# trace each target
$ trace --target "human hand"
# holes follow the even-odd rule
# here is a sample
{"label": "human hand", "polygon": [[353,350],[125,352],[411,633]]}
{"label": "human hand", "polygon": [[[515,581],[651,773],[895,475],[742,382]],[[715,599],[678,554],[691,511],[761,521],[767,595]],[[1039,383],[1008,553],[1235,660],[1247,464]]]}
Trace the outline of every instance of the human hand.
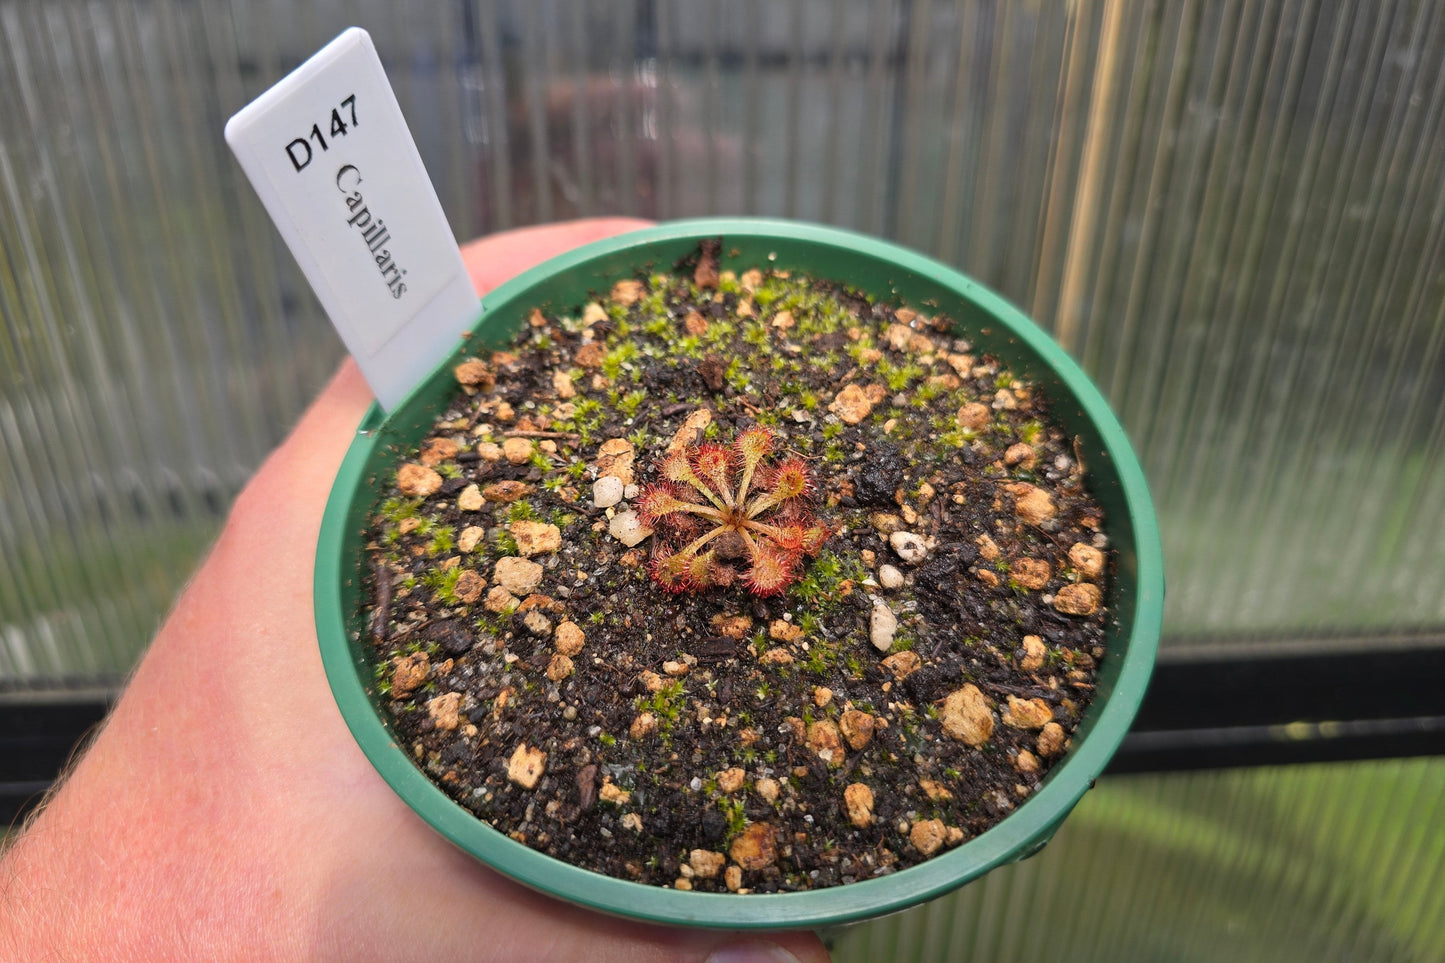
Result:
{"label": "human hand", "polygon": [[[381,780],[352,740],[331,698],[317,649],[310,584],[316,541],[332,479],[372,395],[349,360],[240,495],[214,548],[180,598],[89,751],[0,864],[0,959],[417,959],[649,961],[713,959],[714,963],[828,958],[811,933],[754,937],[652,926],[605,917],[534,893],[475,862],[432,831]],[[504,232],[466,246],[462,252],[482,292],[547,257],[645,223],[612,218]]]}

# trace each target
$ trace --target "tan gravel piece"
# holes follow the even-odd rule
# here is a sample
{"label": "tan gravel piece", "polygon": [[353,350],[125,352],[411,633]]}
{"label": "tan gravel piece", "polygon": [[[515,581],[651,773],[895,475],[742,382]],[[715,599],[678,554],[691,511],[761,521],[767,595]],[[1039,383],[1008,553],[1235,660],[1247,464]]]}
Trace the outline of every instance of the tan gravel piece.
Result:
{"label": "tan gravel piece", "polygon": [[1053,712],[1047,702],[1038,698],[1024,700],[1012,695],[1008,697],[1006,708],[1001,711],[1000,718],[1003,723],[1013,728],[1026,729],[1039,729],[1052,720]]}
{"label": "tan gravel piece", "polygon": [[466,604],[473,604],[481,598],[486,582],[477,572],[469,569],[461,572],[453,589],[453,593],[458,600]]}
{"label": "tan gravel piece", "polygon": [[695,849],[690,852],[688,864],[698,878],[709,879],[715,878],[725,867],[727,860],[725,854],[707,850]]}
{"label": "tan gravel piece", "polygon": [[1037,454],[1033,447],[1024,443],[1017,443],[1005,450],[1004,459],[1005,464],[1009,466],[1017,466],[1025,470],[1032,470],[1037,462]]}
{"label": "tan gravel piece", "polygon": [[872,715],[855,709],[849,709],[842,714],[839,721],[839,729],[850,747],[855,750],[861,750],[867,746],[873,737],[876,721]]}
{"label": "tan gravel piece", "polygon": [[426,707],[435,728],[444,731],[451,731],[456,729],[459,724],[459,711],[462,700],[462,694],[458,692],[450,692],[428,700]]}
{"label": "tan gravel piece", "polygon": [[573,621],[564,621],[556,627],[552,642],[554,650],[560,654],[572,657],[577,655],[584,648],[585,636],[583,630]]}
{"label": "tan gravel piece", "polygon": [[507,779],[527,789],[533,789],[545,771],[547,754],[539,749],[530,748],[523,744],[519,744],[508,761]]}
{"label": "tan gravel piece", "polygon": [[1081,542],[1072,546],[1069,551],[1069,557],[1075,568],[1082,577],[1089,580],[1097,580],[1103,573],[1105,558],[1103,551]]}
{"label": "tan gravel piece", "polygon": [[763,869],[776,863],[778,854],[774,828],[769,823],[757,822],[751,824],[735,838],[729,849],[729,857],[744,870],[754,871]]}
{"label": "tan gravel piece", "polygon": [[1020,519],[1028,524],[1037,526],[1057,516],[1057,505],[1051,495],[1031,484],[1019,482],[1004,487],[1015,497],[1015,510]]}
{"label": "tan gravel piece", "polygon": [[495,614],[505,614],[515,610],[519,604],[519,600],[503,586],[497,585],[488,591],[483,604],[486,610]]}
{"label": "tan gravel piece", "polygon": [[960,428],[976,431],[981,430],[989,424],[990,414],[988,407],[978,402],[971,402],[961,407],[956,417],[956,422]]}
{"label": "tan gravel piece", "polygon": [[473,512],[482,509],[486,503],[480,488],[477,484],[470,484],[459,493],[457,499],[457,507],[460,511]]}
{"label": "tan gravel piece", "polygon": [[1058,723],[1050,722],[1043,727],[1038,738],[1036,747],[1040,756],[1049,757],[1056,755],[1063,750],[1066,740],[1065,734],[1062,728]]}
{"label": "tan gravel piece", "polygon": [[1046,587],[1052,575],[1051,567],[1046,560],[1025,557],[1010,563],[1010,574],[1015,581],[1025,589],[1038,590]]}
{"label": "tan gravel piece", "polygon": [[529,438],[507,438],[503,443],[502,450],[504,458],[513,465],[524,465],[531,459],[535,448],[534,444]]}
{"label": "tan gravel piece", "polygon": [[941,820],[935,819],[915,821],[909,831],[910,843],[921,853],[926,856],[930,856],[939,850],[945,843],[947,839],[947,828]]}
{"label": "tan gravel piece", "polygon": [[730,639],[739,640],[745,639],[752,630],[753,622],[751,617],[744,615],[731,615],[720,614],[712,616],[710,624],[718,634]]}
{"label": "tan gravel piece", "polygon": [[685,447],[695,444],[700,437],[702,432],[713,422],[713,412],[707,408],[699,408],[690,413],[674,434],[667,447],[669,453],[680,450]]}
{"label": "tan gravel piece", "polygon": [[658,728],[658,722],[656,716],[649,712],[643,712],[634,719],[629,728],[629,737],[634,740],[640,740],[656,732]]}
{"label": "tan gravel piece", "polygon": [[625,486],[634,482],[634,464],[636,455],[633,443],[621,438],[613,438],[603,442],[599,448],[596,460],[597,473],[598,477],[607,476],[617,477]]}
{"label": "tan gravel piece", "polygon": [[453,440],[443,437],[435,437],[424,442],[421,448],[419,459],[424,466],[433,467],[455,457],[459,450],[459,446]]}
{"label": "tan gravel piece", "polygon": [[734,793],[743,787],[746,775],[744,770],[738,767],[732,767],[716,774],[718,789],[724,793]]}
{"label": "tan gravel piece", "polygon": [[1040,636],[1034,635],[1029,635],[1024,637],[1022,644],[1025,654],[1019,666],[1025,671],[1034,672],[1042,668],[1047,653],[1047,649]]}
{"label": "tan gravel piece", "polygon": [[416,652],[403,657],[396,662],[391,683],[391,698],[396,699],[404,699],[426,682],[429,672],[429,659],[426,652]]}
{"label": "tan gravel piece", "polygon": [[862,783],[852,783],[845,788],[844,793],[845,806],[851,823],[858,828],[865,828],[871,825],[873,821],[874,795],[870,787]]}
{"label": "tan gravel piece", "polygon": [[806,732],[806,745],[828,765],[839,765],[845,760],[842,737],[838,725],[829,720],[818,720],[808,725]]}
{"label": "tan gravel piece", "polygon": [[531,493],[532,487],[523,482],[514,480],[507,480],[490,484],[482,489],[482,493],[487,501],[505,504],[517,501]]}
{"label": "tan gravel piece", "polygon": [[893,654],[882,660],[882,666],[893,674],[896,680],[901,680],[921,668],[921,658],[911,650],[907,650]]}
{"label": "tan gravel piece", "polygon": [[994,720],[987,699],[979,688],[970,682],[946,697],[940,719],[945,732],[953,738],[975,747],[985,744],[993,734]]}
{"label": "tan gravel piece", "polygon": [[546,668],[546,677],[553,682],[560,682],[572,675],[574,668],[573,660],[565,655],[558,653],[552,656]]}
{"label": "tan gravel piece", "polygon": [[774,640],[789,643],[796,642],[802,639],[803,631],[800,627],[788,621],[781,619],[771,621],[769,625],[769,637]]}
{"label": "tan gravel piece", "polygon": [[525,596],[530,594],[540,585],[544,571],[542,565],[524,558],[513,556],[507,556],[498,560],[494,568],[494,581],[499,585],[516,596]]}
{"label": "tan gravel piece", "polygon": [[561,546],[561,531],[556,525],[532,520],[519,520],[510,524],[509,530],[517,544],[518,552],[527,557],[556,552]]}
{"label": "tan gravel piece", "polygon": [[1056,593],[1053,605],[1061,613],[1078,616],[1088,616],[1095,613],[1102,599],[1101,590],[1095,585],[1088,583],[1079,583],[1065,586]]}
{"label": "tan gravel piece", "polygon": [[855,425],[866,419],[871,412],[873,405],[866,392],[855,384],[849,384],[839,391],[828,407],[829,411],[835,414],[846,424]]}
{"label": "tan gravel piece", "polygon": [[453,372],[456,379],[461,385],[481,391],[490,391],[495,385],[495,375],[485,363],[477,359],[467,359],[454,367]]}
{"label": "tan gravel piece", "polygon": [[462,531],[458,537],[457,546],[461,552],[468,553],[473,551],[485,536],[485,529],[479,526],[469,526]]}
{"label": "tan gravel piece", "polygon": [[611,289],[610,296],[612,301],[625,306],[629,306],[635,303],[645,295],[646,291],[644,284],[636,279],[624,279],[616,282]]}
{"label": "tan gravel piece", "polygon": [[427,497],[439,490],[443,482],[442,476],[433,469],[414,463],[405,463],[398,469],[397,488],[404,495],[411,497]]}

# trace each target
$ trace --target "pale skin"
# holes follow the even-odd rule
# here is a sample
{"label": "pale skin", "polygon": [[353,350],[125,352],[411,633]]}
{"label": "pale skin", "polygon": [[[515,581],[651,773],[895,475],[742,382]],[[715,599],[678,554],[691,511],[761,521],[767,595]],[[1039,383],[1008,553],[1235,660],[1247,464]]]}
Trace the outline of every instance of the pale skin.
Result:
{"label": "pale skin", "polygon": [[[348,361],[238,497],[219,539],[182,594],[89,750],[0,862],[0,960],[348,960],[703,961],[785,960],[826,961],[827,954],[812,933],[745,935],[656,927],[616,920],[540,896],[490,871],[437,836],[392,793],[355,746],[332,700],[317,651],[310,592],[314,547],[332,478],[372,395]],[[589,241],[641,226],[643,222],[607,218],[526,229],[486,237],[462,249],[475,283],[482,293],[535,263]]]}

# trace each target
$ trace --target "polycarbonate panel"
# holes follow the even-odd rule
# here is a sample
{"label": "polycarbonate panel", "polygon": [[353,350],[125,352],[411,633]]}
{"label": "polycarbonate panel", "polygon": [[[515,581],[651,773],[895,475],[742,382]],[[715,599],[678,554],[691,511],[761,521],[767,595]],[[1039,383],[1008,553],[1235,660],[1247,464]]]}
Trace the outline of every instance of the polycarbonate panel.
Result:
{"label": "polycarbonate panel", "polygon": [[1419,759],[1103,779],[1088,793],[1050,844],[1034,858],[994,872],[951,895],[892,917],[835,932],[834,963],[943,963],[949,961],[1109,963],[1158,960],[1174,963],[1325,963],[1330,960],[1429,963],[1445,958],[1445,759]]}
{"label": "polycarbonate panel", "polygon": [[452,4],[364,2],[2,2],[0,13],[0,273],[0,679],[115,678],[126,670],[239,486],[334,366],[340,349],[220,138],[224,119],[349,23],[371,29],[458,236],[583,214],[766,214],[826,221],[895,238],[954,264],[1017,301],[1081,360],[1106,391],[1139,447],[1161,511],[1169,570],[1168,638],[1202,645],[1270,635],[1401,636],[1445,623],[1439,547],[1445,539],[1445,135],[1445,5],[1414,2],[937,2],[585,2],[486,0]]}

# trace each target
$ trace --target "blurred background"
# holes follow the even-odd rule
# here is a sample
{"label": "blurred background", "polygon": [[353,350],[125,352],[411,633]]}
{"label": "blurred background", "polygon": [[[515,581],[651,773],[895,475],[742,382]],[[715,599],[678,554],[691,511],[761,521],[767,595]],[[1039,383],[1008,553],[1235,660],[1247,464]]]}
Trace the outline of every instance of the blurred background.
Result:
{"label": "blurred background", "polygon": [[343,350],[220,136],[225,119],[350,24],[370,30],[458,238],[587,214],[780,216],[825,222],[891,238],[954,265],[1015,301],[1079,360],[1112,402],[1141,455],[1162,520],[1169,586],[1160,672],[1126,750],[1043,853],[918,909],[840,933],[838,960],[1445,960],[1445,319],[1445,4],[1306,0],[880,0],[304,2],[0,0],[0,796],[15,814],[48,783],[74,740],[105,708],[219,526],[234,495],[332,372]]}

